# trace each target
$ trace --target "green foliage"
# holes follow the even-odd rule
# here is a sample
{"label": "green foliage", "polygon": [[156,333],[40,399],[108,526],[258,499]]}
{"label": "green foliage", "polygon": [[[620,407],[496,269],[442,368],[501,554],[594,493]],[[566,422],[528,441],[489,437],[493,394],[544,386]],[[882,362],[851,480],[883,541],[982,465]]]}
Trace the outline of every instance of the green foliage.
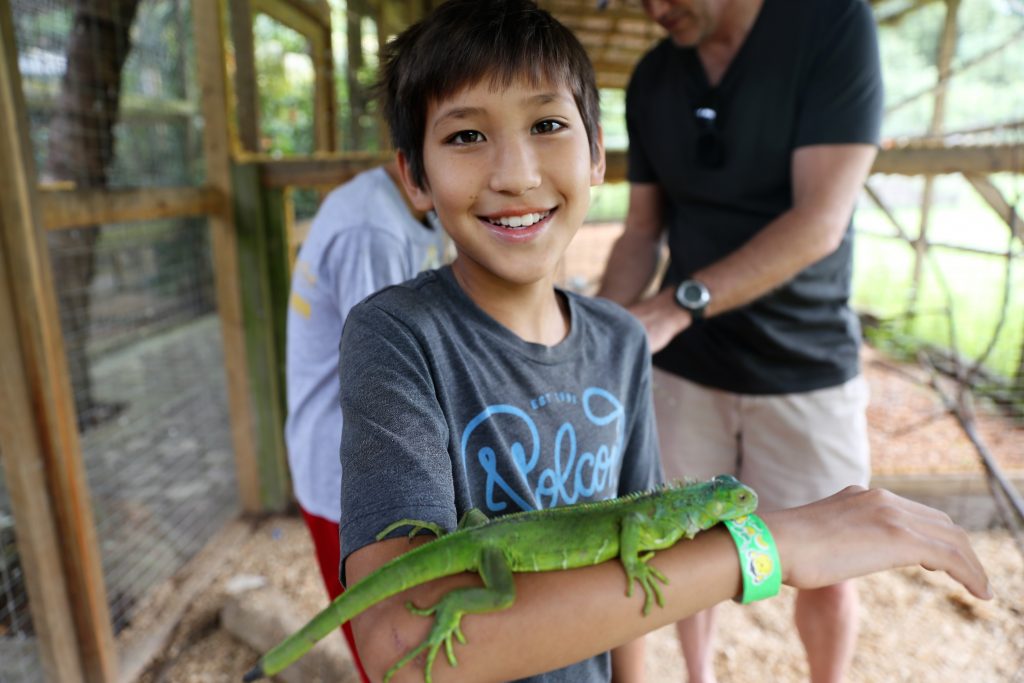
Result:
{"label": "green foliage", "polygon": [[314,150],[314,74],[308,41],[299,33],[262,14],[257,14],[254,21],[254,38],[260,125],[260,150],[275,155],[311,154]]}

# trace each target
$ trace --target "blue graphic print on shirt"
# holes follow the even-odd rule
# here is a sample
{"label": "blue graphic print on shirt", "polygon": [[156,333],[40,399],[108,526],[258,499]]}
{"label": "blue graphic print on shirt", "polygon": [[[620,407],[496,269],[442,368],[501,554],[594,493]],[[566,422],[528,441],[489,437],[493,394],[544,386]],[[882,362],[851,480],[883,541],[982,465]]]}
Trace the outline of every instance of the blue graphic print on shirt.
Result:
{"label": "blue graphic print on shirt", "polygon": [[[554,434],[541,434],[537,423],[529,413],[513,405],[499,404],[488,406],[468,423],[462,434],[460,450],[465,470],[470,478],[482,474],[485,484],[485,503],[488,513],[507,513],[509,501],[523,511],[577,503],[581,498],[589,500],[613,497],[616,492],[616,473],[621,458],[626,414],[622,403],[612,394],[602,388],[590,387],[584,391],[580,401],[573,392],[555,392],[542,395],[530,401],[530,409],[537,410],[557,402],[582,406],[581,424],[565,421],[557,426],[549,420],[541,422],[544,427],[554,427]],[[509,453],[514,472],[507,466],[501,468],[495,448],[483,435],[501,432],[521,436],[512,442]],[[505,475],[513,477],[532,491],[536,505],[525,499]],[[478,440],[485,440],[482,445],[470,445],[475,433]],[[552,443],[550,455],[543,452],[544,443]],[[597,443],[581,443],[582,438]]]}

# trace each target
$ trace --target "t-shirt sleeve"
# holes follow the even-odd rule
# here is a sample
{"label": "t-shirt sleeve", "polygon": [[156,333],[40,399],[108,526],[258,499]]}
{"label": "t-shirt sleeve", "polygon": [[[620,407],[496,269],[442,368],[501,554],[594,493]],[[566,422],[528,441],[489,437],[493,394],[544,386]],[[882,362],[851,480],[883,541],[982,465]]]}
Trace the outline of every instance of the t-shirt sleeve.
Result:
{"label": "t-shirt sleeve", "polygon": [[633,492],[649,490],[663,482],[664,477],[661,465],[653,405],[651,364],[649,349],[644,341],[642,351],[638,354],[636,387],[633,402],[635,411],[630,433],[627,437],[623,458],[623,466],[620,478],[618,495],[622,496]]}
{"label": "t-shirt sleeve", "polygon": [[332,241],[323,256],[322,271],[329,278],[330,294],[335,300],[341,319],[345,319],[352,307],[373,293],[387,286],[402,282],[416,275],[410,267],[410,247],[400,238],[373,225],[366,225],[358,229],[347,230]]}
{"label": "t-shirt sleeve", "polygon": [[644,61],[638,66],[627,88],[626,97],[626,122],[628,138],[627,161],[627,180],[632,183],[654,183],[658,181],[654,168],[645,150],[645,141],[641,122],[642,114],[641,96],[647,86],[646,79],[647,68]]}
{"label": "t-shirt sleeve", "polygon": [[448,430],[435,394],[429,361],[419,340],[405,323],[374,304],[372,299],[353,308],[342,335],[340,371],[343,424],[341,458],[343,470],[341,531],[342,545],[341,580],[345,581],[345,558],[354,551],[376,541],[376,534],[390,523],[405,518],[429,521],[451,530],[457,525],[450,459],[447,452]]}
{"label": "t-shirt sleeve", "polygon": [[822,144],[845,144],[850,143],[879,144],[884,102],[884,93],[875,23],[868,3],[862,0],[838,3],[823,3],[823,7],[840,7],[841,13],[823,13],[817,34],[820,38],[819,47],[813,58],[808,85],[802,96],[794,147]]}

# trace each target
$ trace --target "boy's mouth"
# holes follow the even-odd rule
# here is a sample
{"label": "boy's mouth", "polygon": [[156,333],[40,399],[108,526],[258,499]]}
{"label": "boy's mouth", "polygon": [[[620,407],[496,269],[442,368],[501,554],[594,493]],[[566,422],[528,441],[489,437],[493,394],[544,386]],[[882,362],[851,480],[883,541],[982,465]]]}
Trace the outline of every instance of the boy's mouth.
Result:
{"label": "boy's mouth", "polygon": [[547,209],[549,210],[535,211],[520,214],[485,217],[487,216],[481,216],[482,219],[496,226],[508,229],[527,229],[541,222],[553,213],[555,209]]}

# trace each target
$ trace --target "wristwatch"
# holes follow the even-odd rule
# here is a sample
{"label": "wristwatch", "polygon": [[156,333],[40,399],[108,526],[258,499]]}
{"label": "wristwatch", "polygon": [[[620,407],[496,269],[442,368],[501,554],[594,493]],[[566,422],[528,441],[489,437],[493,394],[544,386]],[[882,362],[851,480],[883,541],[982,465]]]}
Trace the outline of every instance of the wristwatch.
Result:
{"label": "wristwatch", "polygon": [[693,279],[686,279],[679,284],[675,291],[675,299],[678,305],[689,312],[693,320],[699,320],[703,318],[704,311],[711,300],[711,294],[707,287],[700,281]]}

